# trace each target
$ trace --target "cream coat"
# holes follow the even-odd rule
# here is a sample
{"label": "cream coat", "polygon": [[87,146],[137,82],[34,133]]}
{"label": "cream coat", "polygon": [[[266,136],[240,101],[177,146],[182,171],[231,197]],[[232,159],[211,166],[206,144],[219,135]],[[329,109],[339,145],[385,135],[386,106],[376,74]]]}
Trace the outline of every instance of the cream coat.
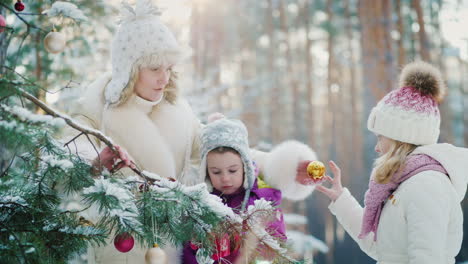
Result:
{"label": "cream coat", "polygon": [[393,194],[393,198],[387,201],[382,211],[377,233],[377,242],[373,240],[375,234],[371,233],[364,239],[357,238],[362,224],[363,209],[346,188],[336,201],[330,204],[329,208],[347,232],[359,245],[361,249],[380,264],[455,264],[455,257],[460,250],[463,236],[463,216],[460,203],[465,195],[468,179],[468,149],[457,148],[447,144],[436,144],[417,148],[414,153],[424,153],[439,161],[449,173],[450,178],[440,172],[430,171],[424,171],[403,182]]}

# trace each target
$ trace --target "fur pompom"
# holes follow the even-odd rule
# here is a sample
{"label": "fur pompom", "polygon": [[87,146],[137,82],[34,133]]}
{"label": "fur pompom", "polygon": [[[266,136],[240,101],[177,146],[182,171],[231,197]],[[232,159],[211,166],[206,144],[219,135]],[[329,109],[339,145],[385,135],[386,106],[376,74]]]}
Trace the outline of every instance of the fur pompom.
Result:
{"label": "fur pompom", "polygon": [[266,183],[276,189],[279,189],[282,193],[283,197],[290,200],[302,200],[311,194],[315,187],[312,185],[306,185],[299,183],[296,179],[297,171],[297,167],[300,161],[309,160],[317,160],[317,157],[314,151],[306,145],[297,141],[289,140],[291,141],[286,141],[278,145],[269,152],[266,156],[263,164],[259,164],[262,171],[263,168],[264,179]]}
{"label": "fur pompom", "polygon": [[430,64],[422,61],[418,61],[407,64],[403,69],[400,76],[400,87],[412,87],[419,91],[423,95],[428,95],[433,97],[436,102],[441,102],[445,96],[446,92],[446,87],[442,78],[440,71],[436,68]]}

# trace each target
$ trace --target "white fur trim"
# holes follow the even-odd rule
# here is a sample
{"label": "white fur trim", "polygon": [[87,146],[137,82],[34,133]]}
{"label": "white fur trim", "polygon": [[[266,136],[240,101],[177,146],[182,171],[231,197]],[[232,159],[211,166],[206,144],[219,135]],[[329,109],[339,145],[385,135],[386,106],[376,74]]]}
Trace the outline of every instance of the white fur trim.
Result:
{"label": "white fur trim", "polygon": [[259,164],[264,174],[264,180],[272,187],[280,190],[285,198],[292,200],[300,200],[304,199],[311,194],[314,188],[312,185],[303,185],[296,181],[296,177],[297,173],[296,170],[299,162],[303,160],[316,160],[317,157],[314,151],[306,145],[297,141],[286,141],[275,147],[270,153],[266,154],[263,163],[265,164]]}
{"label": "white fur trim", "polygon": [[175,162],[174,157],[170,155],[171,151],[164,138],[161,134],[160,129],[152,121],[149,117],[135,108],[123,108],[113,108],[105,110],[103,123],[108,134],[112,136],[113,140],[119,145],[125,148],[132,157],[137,161],[137,165],[142,166],[145,170],[153,172],[165,177],[169,177],[176,178]]}
{"label": "white fur trim", "polygon": [[112,73],[106,72],[97,79],[88,85],[88,86],[84,92],[84,94],[78,101],[75,111],[72,115],[73,117],[78,116],[85,116],[90,122],[94,123],[93,125],[96,129],[100,129],[101,120],[102,116],[101,116],[104,105],[103,91],[107,85],[111,80]]}
{"label": "white fur trim", "polygon": [[185,184],[194,184],[188,179],[179,179],[185,164],[186,151],[191,152],[192,138],[194,117],[190,109],[185,105],[185,101],[181,100],[174,105],[164,101],[157,105],[149,115],[145,114],[145,110],[131,102],[118,107],[112,107],[105,110],[103,124],[107,134],[113,139],[115,143],[123,147],[143,170],[150,171],[165,177],[171,177],[180,180]]}

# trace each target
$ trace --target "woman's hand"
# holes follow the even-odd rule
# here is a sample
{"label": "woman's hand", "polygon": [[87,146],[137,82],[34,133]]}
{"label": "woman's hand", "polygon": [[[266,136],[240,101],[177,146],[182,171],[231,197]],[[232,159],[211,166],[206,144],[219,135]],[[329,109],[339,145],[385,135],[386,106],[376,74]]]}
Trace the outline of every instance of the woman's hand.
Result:
{"label": "woman's hand", "polygon": [[310,178],[307,171],[307,168],[308,164],[312,161],[308,160],[302,160],[304,161],[300,161],[296,169],[296,181],[304,185],[308,185],[313,184],[313,182]]}
{"label": "woman's hand", "polygon": [[208,119],[208,123],[210,123],[220,119],[226,118],[224,114],[217,112],[213,112],[215,113],[212,113],[208,116],[207,121]]}
{"label": "woman's hand", "polygon": [[329,164],[331,170],[334,176],[334,179],[327,175],[326,174],[325,179],[326,180],[331,183],[331,187],[329,188],[326,187],[322,185],[317,185],[315,189],[320,192],[324,193],[327,196],[333,201],[337,201],[335,200],[340,196],[343,191],[343,187],[341,181],[341,171],[339,167],[332,161],[330,161]]}
{"label": "woman's hand", "polygon": [[116,171],[124,167],[135,168],[135,165],[125,150],[124,150],[119,146],[115,146],[119,153],[116,153],[108,147],[104,148],[99,155],[93,162],[93,172],[100,172],[103,166],[112,172]]}

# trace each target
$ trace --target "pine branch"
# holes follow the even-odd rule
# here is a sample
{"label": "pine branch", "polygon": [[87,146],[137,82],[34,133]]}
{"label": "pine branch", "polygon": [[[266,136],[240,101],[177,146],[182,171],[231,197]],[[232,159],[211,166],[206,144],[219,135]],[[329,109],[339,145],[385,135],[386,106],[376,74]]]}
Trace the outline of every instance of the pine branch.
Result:
{"label": "pine branch", "polygon": [[[15,233],[16,232],[11,231],[8,225],[2,224],[0,221],[0,225],[4,227],[10,235],[14,237],[14,238],[18,243],[18,247],[20,248],[20,252],[23,258],[23,262],[24,260],[27,264],[27,260],[24,249],[23,250],[23,245],[21,245],[21,241]],[[17,256],[18,260],[20,260],[19,256]],[[21,264],[21,261],[20,262]]]}
{"label": "pine branch", "polygon": [[[118,151],[111,139],[103,134],[100,130],[93,129],[80,124],[68,116],[61,113],[53,109],[37,98],[23,89],[19,87],[14,87],[19,93],[22,96],[26,98],[40,108],[46,113],[51,116],[62,119],[71,127],[77,130],[86,135],[91,135],[97,138],[108,146],[114,153],[118,155]],[[136,168],[131,168],[134,172],[145,179],[146,181],[153,182],[155,181],[155,179],[147,176],[139,169],[135,167]]]}
{"label": "pine branch", "polygon": [[7,9],[20,19],[29,29],[29,27],[32,28],[37,29],[45,33],[47,33],[47,31],[39,27],[32,24],[27,21],[20,15],[23,15],[19,13],[14,10],[7,5],[1,2],[0,1],[0,6],[2,6]]}

